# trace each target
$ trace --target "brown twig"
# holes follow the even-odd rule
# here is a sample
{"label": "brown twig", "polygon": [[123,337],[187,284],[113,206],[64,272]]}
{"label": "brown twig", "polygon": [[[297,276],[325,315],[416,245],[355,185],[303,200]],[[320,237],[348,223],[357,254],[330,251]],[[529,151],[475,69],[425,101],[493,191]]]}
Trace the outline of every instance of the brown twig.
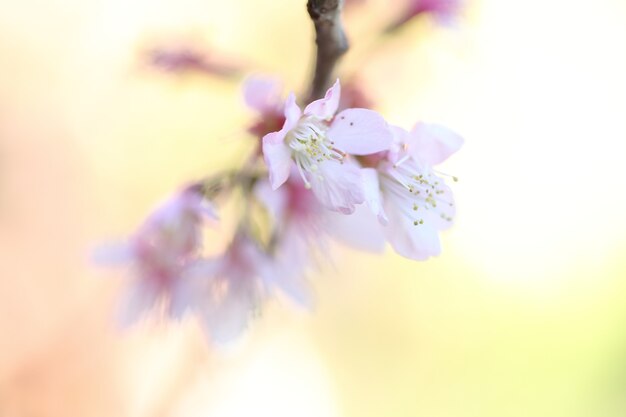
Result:
{"label": "brown twig", "polygon": [[317,50],[315,70],[309,96],[309,101],[317,99],[323,96],[326,90],[333,83],[333,72],[338,60],[348,49],[349,45],[343,27],[341,20],[341,11],[343,7],[343,0],[308,0],[307,5],[308,12],[315,26]]}

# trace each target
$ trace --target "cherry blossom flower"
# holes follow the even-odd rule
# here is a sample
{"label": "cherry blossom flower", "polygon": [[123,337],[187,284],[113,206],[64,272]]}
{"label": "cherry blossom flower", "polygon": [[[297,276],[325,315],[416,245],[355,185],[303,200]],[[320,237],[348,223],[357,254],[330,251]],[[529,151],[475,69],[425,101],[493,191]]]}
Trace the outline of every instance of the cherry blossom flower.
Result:
{"label": "cherry blossom flower", "polygon": [[[178,293],[178,287],[185,284],[180,278],[189,266],[193,264],[198,258],[201,247],[201,228],[206,219],[217,219],[213,209],[201,196],[194,187],[189,187],[168,200],[151,214],[126,245],[111,252],[118,262],[123,259],[131,263],[135,278],[126,299],[122,320],[127,323],[135,321],[141,313],[162,302],[172,314],[170,302],[174,293]],[[126,253],[124,257],[119,256],[122,252]]]}
{"label": "cherry blossom flower", "polygon": [[[147,310],[156,310],[170,319],[179,319],[188,314],[199,320],[210,339],[218,344],[231,342],[239,336],[272,296],[284,295],[302,307],[312,309],[315,299],[308,277],[321,261],[332,261],[331,246],[335,240],[361,250],[380,252],[388,242],[400,255],[419,261],[440,254],[439,232],[449,227],[455,216],[455,203],[445,175],[434,168],[462,146],[463,138],[441,126],[418,123],[411,132],[388,124],[380,114],[371,110],[370,92],[354,76],[341,86],[339,80],[320,98],[300,107],[293,92],[284,97],[281,80],[273,77],[252,76],[243,83],[243,101],[257,116],[247,128],[252,137],[250,155],[240,164],[212,174],[175,194],[152,213],[126,243],[100,252],[110,262],[130,264],[133,274],[123,313],[124,325],[134,321]],[[243,65],[212,51],[184,40],[145,51],[144,58],[152,68],[178,74],[192,72],[205,75],[228,77],[240,74]],[[329,44],[338,44],[345,53],[341,24],[329,37],[324,29],[324,20],[339,20],[342,5],[355,9],[367,0],[346,0],[336,8],[309,8],[320,40],[326,36],[330,42],[319,42],[316,71],[313,82],[317,97],[317,81],[328,77],[335,67],[336,56],[325,62]],[[403,0],[405,6],[386,29],[387,35],[418,16],[427,14],[447,23],[456,15],[463,0]],[[203,248],[205,224],[218,219],[211,202],[224,202],[230,213],[227,224],[232,226],[218,251]]]}
{"label": "cherry blossom flower", "polygon": [[395,250],[403,256],[417,260],[423,260],[441,253],[438,232],[451,226],[455,213],[455,207],[452,193],[442,177],[432,167],[442,162],[459,149],[463,142],[461,137],[445,128],[437,125],[419,124],[410,133],[394,127],[394,145],[390,150],[364,162],[370,167],[364,169],[364,180],[368,205],[377,216],[387,239]]}
{"label": "cherry blossom flower", "polygon": [[302,112],[296,103],[295,95],[291,93],[287,98],[284,109],[285,122],[281,130],[266,134],[263,138],[263,154],[269,170],[270,185],[276,190],[288,180],[294,163],[306,187],[311,189],[320,202],[327,208],[346,214],[352,213],[356,205],[364,202],[360,169],[356,164],[346,158],[347,154],[364,155],[387,149],[392,140],[392,134],[382,116],[371,110],[357,108],[344,110],[335,116],[340,97],[340,85],[338,81],[328,90],[324,98],[311,102]]}
{"label": "cherry blossom flower", "polygon": [[259,243],[247,227],[240,227],[227,249],[221,255],[199,260],[184,272],[181,279],[185,284],[177,287],[173,296],[174,310],[179,315],[189,310],[199,316],[211,340],[219,344],[228,343],[240,335],[246,328],[251,319],[262,311],[263,304],[276,291],[282,292],[299,305],[311,309],[313,302],[312,292],[306,277],[306,273],[311,263],[310,257],[314,240],[318,239],[322,228],[321,219],[325,211],[297,176],[286,182],[285,186],[278,190],[272,190],[267,180],[260,180],[254,187],[253,194],[265,207],[273,220],[273,234],[266,248]]}
{"label": "cherry blossom flower", "polygon": [[198,315],[211,340],[218,343],[227,343],[239,336],[246,328],[251,318],[257,314],[270,291],[270,286],[265,275],[268,263],[268,259],[265,253],[244,231],[240,230],[235,235],[232,241],[223,254],[212,258],[199,260],[186,270],[181,279],[185,284],[178,287],[175,296],[175,310],[180,314],[188,310]]}

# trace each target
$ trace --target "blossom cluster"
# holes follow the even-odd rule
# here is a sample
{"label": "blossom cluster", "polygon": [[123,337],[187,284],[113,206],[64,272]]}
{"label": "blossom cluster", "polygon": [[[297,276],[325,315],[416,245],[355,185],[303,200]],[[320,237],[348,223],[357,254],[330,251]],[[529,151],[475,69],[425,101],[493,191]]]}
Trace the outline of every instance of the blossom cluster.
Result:
{"label": "blossom cluster", "polygon": [[[252,158],[244,167],[188,185],[152,213],[125,245],[126,257],[135,272],[131,296],[131,320],[146,310],[158,306],[169,316],[177,319],[190,312],[200,319],[212,341],[223,342],[235,339],[272,294],[282,293],[304,307],[312,307],[313,299],[306,275],[317,264],[316,259],[328,256],[328,241],[337,240],[364,250],[381,251],[387,242],[399,255],[416,260],[424,260],[441,252],[438,233],[452,225],[456,207],[445,176],[433,168],[459,149],[463,141],[460,136],[442,126],[419,123],[410,131],[391,125],[377,112],[362,108],[349,108],[338,112],[342,90],[338,79],[324,97],[300,108],[293,93],[282,99],[280,82],[267,78],[250,78],[244,84],[244,98],[247,105],[258,113],[257,122],[249,127],[257,145]],[[202,244],[215,236],[205,226],[218,222],[217,200],[233,194],[243,195],[245,208],[236,219],[232,237],[219,253],[207,253]]]}

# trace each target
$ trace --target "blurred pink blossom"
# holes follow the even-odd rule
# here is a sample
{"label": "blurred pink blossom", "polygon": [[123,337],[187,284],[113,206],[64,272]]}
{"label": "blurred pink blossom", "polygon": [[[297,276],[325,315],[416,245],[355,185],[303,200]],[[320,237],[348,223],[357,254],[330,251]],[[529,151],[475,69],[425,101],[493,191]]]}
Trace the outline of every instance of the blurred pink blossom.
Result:
{"label": "blurred pink blossom", "polygon": [[247,106],[258,113],[258,119],[255,124],[248,128],[249,132],[256,136],[260,139],[268,133],[279,130],[286,120],[283,112],[284,104],[282,97],[282,82],[278,79],[273,77],[251,76],[246,79],[243,84],[243,94],[244,100]]}
{"label": "blurred pink blossom", "polygon": [[171,46],[162,46],[153,48],[147,51],[146,56],[148,63],[155,68],[172,73],[177,73],[196,72],[214,76],[227,77],[235,75],[241,72],[243,65],[237,64],[231,59],[213,52],[209,52],[197,47],[193,47],[189,45],[175,45]]}
{"label": "blurred pink blossom", "polygon": [[[172,297],[185,282],[180,278],[186,270],[198,260],[202,243],[201,229],[205,220],[218,218],[211,205],[204,200],[199,192],[192,186],[173,196],[151,214],[125,245],[109,251],[111,260],[117,262],[124,260],[130,263],[134,274],[134,280],[125,302],[122,319],[129,324],[136,320],[142,312],[161,303],[172,313]],[[125,256],[121,257],[122,252]]]}
{"label": "blurred pink blossom", "polygon": [[218,343],[226,343],[232,341],[244,331],[250,319],[258,313],[270,290],[267,273],[268,257],[258,245],[243,231],[238,231],[223,254],[215,257],[199,260],[184,271],[181,280],[184,284],[176,288],[173,307],[177,314],[181,314],[188,310],[198,315],[210,339]]}
{"label": "blurred pink blossom", "polygon": [[335,116],[340,97],[340,85],[338,81],[328,90],[324,98],[311,102],[302,112],[295,100],[295,96],[292,92],[286,100],[284,110],[285,122],[281,130],[263,136],[263,154],[269,170],[270,184],[275,191],[290,177],[294,163],[306,187],[311,189],[318,199],[326,208],[346,214],[352,213],[357,205],[364,201],[359,166],[346,159],[346,154],[363,155],[380,151],[387,148],[391,142],[392,135],[385,120],[376,112],[365,109],[347,109]]}

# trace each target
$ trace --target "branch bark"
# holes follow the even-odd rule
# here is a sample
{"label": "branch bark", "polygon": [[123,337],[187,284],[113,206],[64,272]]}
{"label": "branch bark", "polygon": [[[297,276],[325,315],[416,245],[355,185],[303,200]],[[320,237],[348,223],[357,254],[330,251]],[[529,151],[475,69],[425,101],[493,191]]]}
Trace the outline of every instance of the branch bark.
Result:
{"label": "branch bark", "polygon": [[309,94],[309,102],[322,97],[327,89],[332,85],[334,69],[340,57],[347,52],[349,45],[343,27],[341,20],[341,14],[344,0],[308,0],[307,5],[308,12],[315,26],[317,51],[316,58],[315,70]]}

